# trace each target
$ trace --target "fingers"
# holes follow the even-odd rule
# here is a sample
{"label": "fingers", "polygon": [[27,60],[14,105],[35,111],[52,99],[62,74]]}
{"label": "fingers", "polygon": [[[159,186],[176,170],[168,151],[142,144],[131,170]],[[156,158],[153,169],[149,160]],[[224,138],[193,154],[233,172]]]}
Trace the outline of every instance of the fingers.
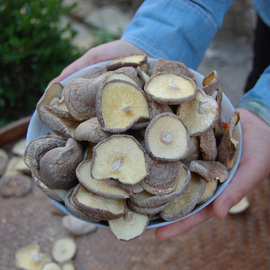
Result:
{"label": "fingers", "polygon": [[206,207],[200,211],[192,215],[191,216],[177,222],[167,225],[166,226],[157,228],[155,232],[155,235],[157,239],[166,239],[177,236],[178,235],[207,220],[213,216],[213,211],[212,204],[211,204]]}

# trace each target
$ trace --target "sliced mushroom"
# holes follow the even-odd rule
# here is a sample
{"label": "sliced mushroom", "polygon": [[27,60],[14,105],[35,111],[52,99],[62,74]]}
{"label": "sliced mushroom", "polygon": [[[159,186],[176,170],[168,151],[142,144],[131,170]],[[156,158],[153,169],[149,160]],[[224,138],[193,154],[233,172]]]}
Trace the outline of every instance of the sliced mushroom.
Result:
{"label": "sliced mushroom", "polygon": [[114,70],[123,67],[129,66],[136,67],[146,63],[147,61],[147,56],[144,54],[131,54],[121,57],[120,57],[110,62],[107,66],[107,70]]}
{"label": "sliced mushroom", "polygon": [[0,150],[0,175],[1,177],[4,173],[6,169],[6,167],[8,163],[9,158],[7,152],[5,150],[1,149]]}
{"label": "sliced mushroom", "polygon": [[247,198],[248,197],[245,197],[241,200],[230,209],[229,212],[231,214],[237,214],[242,212],[246,210],[249,206],[249,202]]}
{"label": "sliced mushroom", "polygon": [[233,138],[233,131],[235,127],[238,123],[240,119],[240,115],[238,111],[234,111],[230,117],[230,121],[219,145],[218,154],[218,161],[220,161],[229,171],[233,166],[237,150],[237,146],[239,142]]}
{"label": "sliced mushroom", "polygon": [[114,135],[96,145],[93,149],[93,156],[91,168],[91,174],[93,178],[99,180],[112,178],[117,179],[121,182],[127,184],[134,184],[138,183],[148,175],[148,168],[145,153],[143,149],[139,144],[134,137],[127,135]]}
{"label": "sliced mushroom", "polygon": [[204,133],[200,136],[199,135],[200,143],[200,150],[202,154],[203,159],[208,161],[212,161],[216,160],[218,152],[216,139],[213,128],[212,130],[211,128],[210,130]]}
{"label": "sliced mushroom", "polygon": [[218,181],[211,181],[213,182],[206,181],[206,186],[204,191],[201,197],[200,196],[200,200],[196,203],[199,204],[201,204],[207,201],[213,197],[216,191],[218,183]]}
{"label": "sliced mushroom", "polygon": [[206,183],[201,177],[193,173],[192,174],[191,180],[189,184],[182,194],[173,201],[170,205],[160,212],[160,215],[164,220],[169,221],[173,221],[181,218],[185,216],[191,212],[194,208],[200,199],[205,189]]}
{"label": "sliced mushroom", "polygon": [[153,118],[150,123],[147,127],[145,133],[145,143],[147,150],[151,156],[157,159],[174,161],[179,160],[184,158],[188,152],[189,144],[189,134],[186,128],[182,122],[177,116],[172,113],[162,113]]}
{"label": "sliced mushroom", "polygon": [[75,205],[84,212],[92,216],[94,220],[108,220],[118,218],[124,214],[125,210],[125,204],[123,199],[111,199],[94,193],[88,190],[79,184],[74,190],[73,193],[72,198]]}
{"label": "sliced mushroom", "polygon": [[179,172],[182,168],[182,164],[181,163],[176,161],[174,162],[168,162],[164,161],[156,160],[150,157],[148,157],[148,163],[149,175],[144,179],[140,182],[140,184],[143,188],[143,189],[152,194],[157,195],[161,195],[170,193],[175,190],[175,189],[177,182],[177,176]]}
{"label": "sliced mushroom", "polygon": [[215,70],[212,71],[204,77],[202,84],[203,84],[202,90],[208,95],[212,95],[218,88],[219,90],[219,79],[218,72]]}
{"label": "sliced mushroom", "polygon": [[41,269],[42,270],[62,270],[62,269],[59,264],[58,264],[55,262],[48,262],[46,263],[45,263]]}
{"label": "sliced mushroom", "polygon": [[193,80],[188,77],[171,72],[169,73],[158,73],[152,76],[145,85],[144,88],[145,92],[155,101],[162,104],[177,105],[192,99],[196,96],[197,89],[196,85]]}
{"label": "sliced mushroom", "polygon": [[71,115],[66,105],[64,97],[62,97],[59,101],[55,102],[50,108],[53,114],[57,115],[60,119],[66,119],[71,121],[75,121],[75,120]]}
{"label": "sliced mushroom", "polygon": [[63,237],[65,238],[60,238],[56,240],[53,244],[52,251],[52,256],[55,261],[59,263],[62,263],[71,259],[75,256],[77,250],[77,246],[75,240],[69,237]]}
{"label": "sliced mushroom", "polygon": [[138,237],[143,234],[149,222],[149,216],[147,215],[141,214],[134,211],[130,209],[127,209],[124,215],[121,217],[117,219],[110,220],[108,221],[110,229],[117,238],[118,239],[127,241]]}
{"label": "sliced mushroom", "polygon": [[75,171],[78,164],[82,161],[84,150],[81,144],[72,138],[69,138],[65,146],[66,147],[58,147],[51,150],[46,153],[42,158],[40,162],[40,178],[45,184],[49,188],[59,189],[57,188],[65,189],[69,189],[75,186],[78,182]]}
{"label": "sliced mushroom", "polygon": [[124,132],[137,122],[138,120],[143,119],[148,120],[150,117],[148,102],[145,95],[142,90],[133,84],[123,81],[112,81],[105,83],[101,90],[100,90],[98,94],[96,107],[97,109],[98,118],[104,130],[109,132],[118,133]]}
{"label": "sliced mushroom", "polygon": [[177,114],[183,122],[187,127],[190,133],[190,135],[197,136],[215,127],[219,117],[220,111],[219,107],[215,99],[210,96],[206,95],[202,90],[198,88],[196,98],[193,99],[180,105],[178,109]]}
{"label": "sliced mushroom", "polygon": [[100,67],[94,67],[96,68],[92,68],[87,74],[83,76],[83,78],[90,79],[94,79],[106,73],[107,72],[106,68]]}
{"label": "sliced mushroom", "polygon": [[91,166],[91,160],[85,160],[87,161],[82,161],[78,166],[76,170],[76,174],[79,181],[85,188],[95,193],[108,198],[119,199],[124,199],[129,197],[128,193],[122,189],[111,185],[105,180],[96,180],[91,177],[91,172],[90,174]]}
{"label": "sliced mushroom", "polygon": [[150,76],[140,67],[142,66],[140,66],[136,68],[138,75],[142,81],[143,83],[144,86],[148,81],[150,78]]}
{"label": "sliced mushroom", "polygon": [[199,137],[195,136],[191,136],[190,139],[189,149],[187,155],[186,154],[186,158],[183,159],[182,162],[189,167],[190,162],[193,160],[198,160],[200,156],[201,152],[200,151],[200,142]]}
{"label": "sliced mushroom", "polygon": [[218,120],[214,129],[215,133],[216,140],[218,145],[224,133],[224,130],[222,122],[222,105],[223,93],[221,89],[219,88],[217,92],[216,99],[218,105],[220,109],[220,116]]}
{"label": "sliced mushroom", "polygon": [[69,260],[69,261],[64,262],[60,264],[60,265],[62,269],[63,270],[76,270],[75,267],[73,260]]}
{"label": "sliced mushroom", "polygon": [[109,137],[111,135],[110,134],[102,130],[102,128],[97,118],[98,117],[94,117],[81,123],[78,126],[75,130],[74,133],[74,138],[79,141],[87,141],[96,144],[101,141]]}
{"label": "sliced mushroom", "polygon": [[228,171],[224,165],[217,161],[211,161],[195,160],[197,161],[192,161],[190,164],[190,171],[198,174],[204,178],[208,181],[212,182],[213,181],[218,181],[222,183],[227,180],[228,176]]}
{"label": "sliced mushroom", "polygon": [[12,151],[12,153],[19,156],[23,156],[24,154],[24,153],[26,146],[26,138],[23,138],[21,139],[14,144],[11,151]]}
{"label": "sliced mushroom", "polygon": [[161,104],[156,102],[152,100],[151,100],[149,104],[150,109],[152,117],[154,117],[162,113],[168,112],[172,113],[173,112],[171,108],[168,104]]}

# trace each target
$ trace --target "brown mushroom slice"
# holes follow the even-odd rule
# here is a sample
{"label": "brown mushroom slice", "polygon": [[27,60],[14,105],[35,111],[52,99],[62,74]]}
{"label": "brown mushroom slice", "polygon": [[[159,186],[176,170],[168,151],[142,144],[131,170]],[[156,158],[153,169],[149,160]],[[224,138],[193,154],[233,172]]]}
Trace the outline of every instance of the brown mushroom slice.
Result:
{"label": "brown mushroom slice", "polygon": [[109,137],[111,135],[110,134],[102,130],[102,128],[96,116],[92,118],[87,120],[79,124],[77,128],[75,129],[74,134],[74,138],[79,141],[87,141],[96,144],[101,141]]}
{"label": "brown mushroom slice", "polygon": [[143,85],[147,83],[149,81],[150,77],[141,67],[138,67],[136,68],[138,75],[142,81],[143,83]]}
{"label": "brown mushroom slice", "polygon": [[215,133],[215,137],[218,145],[224,133],[224,130],[222,122],[222,105],[223,93],[221,89],[219,88],[217,91],[216,100],[218,105],[220,109],[220,115],[218,120],[214,129]]}
{"label": "brown mushroom slice", "polygon": [[9,158],[7,153],[4,149],[0,149],[0,176],[1,176],[5,173],[6,167],[8,163]]}
{"label": "brown mushroom slice", "polygon": [[154,158],[162,160],[167,160],[174,161],[179,160],[184,158],[188,152],[189,144],[189,134],[186,128],[178,116],[177,116],[172,113],[163,113],[153,118],[150,123],[147,127],[145,133],[145,142],[147,150]]}
{"label": "brown mushroom slice", "polygon": [[141,119],[149,120],[150,116],[148,102],[145,95],[142,90],[141,90],[133,84],[123,81],[111,81],[106,83],[105,83],[98,95],[97,100],[97,106],[98,118],[104,130],[109,132],[118,133],[123,132],[130,128],[134,123]]}
{"label": "brown mushroom slice", "polygon": [[212,95],[213,94],[215,90],[219,89],[219,79],[218,72],[215,70],[212,71],[204,77],[202,84],[203,84],[202,90],[208,95]]}
{"label": "brown mushroom slice", "polygon": [[50,108],[54,114],[56,114],[59,118],[64,119],[73,120],[73,121],[75,120],[71,115],[66,105],[64,97],[62,97],[59,101],[55,102]]}
{"label": "brown mushroom slice", "polygon": [[177,184],[175,190],[169,194],[159,195],[154,195],[144,191],[140,193],[130,196],[130,202],[141,207],[148,207],[146,208],[153,207],[157,207],[162,205],[168,202],[171,202],[176,198],[181,195],[186,188],[189,183],[191,178],[191,174],[189,169],[183,164],[182,169],[183,170],[180,170],[177,176]]}
{"label": "brown mushroom slice", "polygon": [[78,185],[73,192],[72,198],[74,203],[77,207],[90,215],[94,217],[95,220],[99,219],[100,220],[108,220],[118,218],[124,214],[125,210],[125,201],[122,199],[111,199],[94,193],[85,188],[83,185]]}
{"label": "brown mushroom slice", "polygon": [[117,179],[121,182],[127,184],[131,184],[133,185],[138,183],[148,175],[148,168],[146,160],[146,156],[143,149],[134,137],[127,135],[114,135],[96,145],[93,149],[93,157],[91,167],[91,174],[93,178],[99,180],[112,178]]}
{"label": "brown mushroom slice", "polygon": [[145,63],[147,62],[147,56],[144,54],[131,54],[129,55],[123,56],[116,59],[110,62],[107,66],[107,70],[114,70],[123,67],[130,66],[135,67],[140,66]]}
{"label": "brown mushroom slice", "polygon": [[66,139],[73,137],[74,131],[80,123],[79,121],[72,119],[68,119],[59,117],[59,116],[52,107],[48,106],[42,106],[39,111],[39,116],[42,122],[46,124],[54,133]]}
{"label": "brown mushroom slice", "polygon": [[62,92],[63,88],[62,84],[58,83],[59,82],[55,82],[50,85],[49,85],[40,99],[37,104],[37,111],[39,111],[42,106],[51,106],[56,102],[60,100],[62,96]]}
{"label": "brown mushroom slice", "polygon": [[190,140],[189,149],[185,159],[182,160],[183,163],[189,167],[190,162],[193,160],[198,160],[200,156],[200,150],[199,143],[200,145],[199,138],[200,137],[192,136],[191,135]]}
{"label": "brown mushroom slice", "polygon": [[190,78],[195,82],[195,77],[194,75],[183,62],[173,61],[167,60],[163,58],[159,58],[155,63],[152,69],[151,74],[153,75],[162,72],[166,72],[166,73],[170,72],[174,72],[174,73],[186,76]]}
{"label": "brown mushroom slice", "polygon": [[145,92],[155,101],[162,104],[177,105],[192,99],[196,96],[197,89],[196,85],[193,80],[183,75],[176,74],[176,73],[171,72],[169,73],[158,73],[152,76],[151,77],[144,87]]}
{"label": "brown mushroom slice", "polygon": [[61,189],[69,189],[75,186],[78,182],[75,171],[78,164],[82,161],[84,150],[81,144],[72,138],[70,138],[64,147],[58,147],[51,150],[46,153],[42,158],[40,162],[40,178],[45,184],[48,188]]}
{"label": "brown mushroom slice", "polygon": [[220,161],[228,170],[232,169],[234,162],[237,150],[237,146],[239,142],[235,139],[233,137],[233,131],[235,127],[238,123],[240,119],[240,115],[239,112],[235,111],[231,114],[230,120],[225,132],[219,145],[218,152],[218,161]]}
{"label": "brown mushroom slice", "polygon": [[192,173],[191,180],[187,187],[182,194],[175,199],[170,205],[160,212],[160,217],[167,221],[173,221],[181,218],[185,216],[191,212],[195,207],[203,193],[205,189],[206,183],[199,175]]}
{"label": "brown mushroom slice", "polygon": [[44,254],[40,252],[40,248],[38,244],[31,244],[24,246],[17,250],[15,256],[15,262],[16,266],[20,269],[34,270],[41,269],[44,264],[51,261],[52,260],[50,256],[46,254]]}
{"label": "brown mushroom slice", "polygon": [[94,79],[106,73],[107,72],[106,68],[100,67],[96,67],[94,68],[93,68],[87,73],[83,76],[83,78],[90,79]]}
{"label": "brown mushroom slice", "polygon": [[214,98],[205,94],[202,90],[198,88],[197,94],[195,98],[180,105],[178,109],[177,114],[183,122],[188,129],[191,135],[198,136],[207,131],[213,128],[216,124],[218,120],[220,112],[219,106]]}
{"label": "brown mushroom slice", "polygon": [[140,184],[143,188],[145,190],[150,193],[154,195],[161,195],[170,193],[175,190],[175,189],[177,182],[177,176],[179,172],[182,168],[182,164],[181,163],[177,161],[173,162],[168,162],[164,161],[156,160],[150,157],[148,157],[148,163],[149,175],[144,179],[140,182]]}
{"label": "brown mushroom slice", "polygon": [[110,229],[117,238],[117,239],[122,240],[128,241],[138,237],[142,235],[146,228],[150,220],[148,215],[138,213],[130,209],[127,209],[124,215],[121,217],[117,219],[113,219],[108,221]]}
{"label": "brown mushroom slice", "polygon": [[197,161],[192,161],[190,164],[190,171],[198,174],[204,178],[208,181],[212,182],[213,181],[218,181],[222,183],[227,180],[228,176],[228,171],[225,166],[221,163],[217,161],[211,161],[195,160]]}
{"label": "brown mushroom slice", "polygon": [[118,80],[125,81],[135,85],[138,87],[140,87],[140,85],[136,80],[135,78],[130,75],[125,73],[126,72],[117,71],[112,72],[106,79],[106,83],[107,82]]}
{"label": "brown mushroom slice", "polygon": [[92,178],[91,175],[90,171],[91,167],[91,160],[86,160],[81,162],[78,166],[76,170],[76,174],[79,181],[85,188],[95,193],[103,196],[108,198],[119,199],[124,199],[129,197],[129,194],[125,191],[117,187],[114,187],[104,180],[97,180]]}
{"label": "brown mushroom slice", "polygon": [[207,201],[212,198],[215,194],[215,192],[217,188],[218,181],[211,181],[213,182],[206,181],[206,186],[204,192],[200,198],[200,199],[197,204],[201,204]]}
{"label": "brown mushroom slice", "polygon": [[204,133],[200,136],[199,135],[200,145],[200,150],[202,154],[203,159],[209,161],[215,161],[217,157],[218,152],[216,139],[215,134],[213,129],[210,129],[210,130]]}
{"label": "brown mushroom slice", "polygon": [[151,100],[149,104],[150,109],[152,117],[154,117],[162,113],[168,112],[172,113],[173,112],[171,108],[168,104],[161,104],[152,100]]}

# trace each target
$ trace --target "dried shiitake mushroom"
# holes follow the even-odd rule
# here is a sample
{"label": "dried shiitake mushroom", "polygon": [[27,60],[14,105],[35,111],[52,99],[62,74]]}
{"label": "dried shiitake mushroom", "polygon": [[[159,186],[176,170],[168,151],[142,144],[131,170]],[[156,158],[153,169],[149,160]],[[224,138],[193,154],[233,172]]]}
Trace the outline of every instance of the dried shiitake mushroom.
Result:
{"label": "dried shiitake mushroom", "polygon": [[145,152],[143,149],[134,137],[127,135],[114,135],[96,145],[93,149],[93,155],[91,167],[91,174],[93,178],[99,180],[112,178],[117,179],[121,182],[127,184],[134,184],[138,183],[148,175],[148,165],[147,165]]}
{"label": "dried shiitake mushroom", "polygon": [[218,183],[218,181],[211,181],[213,182],[206,181],[206,186],[204,191],[202,195],[197,203],[197,204],[201,204],[207,201],[213,197],[216,191]]}
{"label": "dried shiitake mushroom", "polygon": [[48,262],[46,263],[45,263],[41,269],[42,270],[62,270],[61,266],[54,262]]}
{"label": "dried shiitake mushroom", "polygon": [[150,78],[144,87],[145,92],[150,96],[152,100],[162,104],[177,105],[192,99],[196,96],[197,89],[196,85],[193,80],[183,75],[179,75],[175,73],[172,72],[168,73],[158,73],[150,77]]}
{"label": "dried shiitake mushroom", "polygon": [[145,142],[147,150],[151,156],[157,159],[164,160],[168,160],[172,161],[179,160],[184,158],[188,152],[189,144],[189,134],[186,127],[182,122],[179,117],[172,113],[162,113],[153,118],[147,127],[145,133]]}
{"label": "dried shiitake mushroom", "polygon": [[62,263],[71,259],[75,256],[77,250],[77,246],[75,241],[71,238],[63,237],[65,238],[60,238],[56,240],[53,244],[52,251],[52,256],[55,261],[59,263]]}
{"label": "dried shiitake mushroom", "polygon": [[217,144],[215,135],[213,129],[210,129],[210,130],[204,133],[200,136],[199,135],[200,145],[200,150],[202,154],[203,159],[206,160],[212,160],[212,161],[216,160],[218,152]]}
{"label": "dried shiitake mushroom", "polygon": [[203,84],[202,90],[208,95],[212,95],[218,88],[219,90],[219,77],[217,71],[214,70],[212,71],[204,77],[202,84]]}
{"label": "dried shiitake mushroom", "polygon": [[205,94],[204,91],[198,88],[197,94],[195,98],[180,105],[178,109],[177,114],[189,130],[190,135],[196,136],[200,135],[214,127],[216,124],[220,115],[220,110],[218,105],[215,99],[210,96]]}
{"label": "dried shiitake mushroom", "polygon": [[248,197],[245,197],[232,207],[229,211],[230,214],[237,214],[242,212],[246,210],[249,206],[249,202],[247,198]]}
{"label": "dried shiitake mushroom", "polygon": [[0,175],[1,177],[4,173],[6,169],[7,163],[8,165],[9,157],[6,151],[2,149],[0,149]]}
{"label": "dried shiitake mushroom", "polygon": [[138,121],[142,119],[147,121],[150,117],[150,116],[147,98],[142,90],[133,84],[125,81],[117,80],[119,81],[110,81],[104,84],[101,88],[97,96],[97,101],[96,106],[97,112],[97,116],[102,126],[103,130],[114,133],[120,133],[125,131],[128,129]]}

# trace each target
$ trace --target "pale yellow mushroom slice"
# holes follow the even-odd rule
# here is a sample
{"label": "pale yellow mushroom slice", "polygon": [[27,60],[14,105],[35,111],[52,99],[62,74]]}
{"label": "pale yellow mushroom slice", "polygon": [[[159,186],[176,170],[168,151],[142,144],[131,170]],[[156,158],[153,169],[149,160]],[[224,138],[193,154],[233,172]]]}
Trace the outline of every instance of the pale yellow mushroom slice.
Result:
{"label": "pale yellow mushroom slice", "polygon": [[192,174],[191,180],[187,187],[182,194],[173,201],[170,205],[160,212],[160,217],[167,221],[173,221],[181,218],[187,215],[193,210],[200,199],[204,191],[206,186],[206,182],[199,176],[193,173]]}
{"label": "pale yellow mushroom slice", "polygon": [[220,113],[220,109],[215,99],[212,97],[205,94],[204,91],[198,88],[197,94],[195,98],[180,105],[178,109],[177,114],[183,122],[188,129],[191,135],[198,136],[211,129],[215,126],[219,118]]}
{"label": "pale yellow mushroom slice", "polygon": [[21,139],[13,145],[12,150],[11,150],[13,154],[20,156],[23,156],[24,154],[24,153],[26,146],[26,138],[23,138]]}
{"label": "pale yellow mushroom slice", "polygon": [[110,229],[117,238],[117,239],[122,240],[128,241],[138,237],[142,235],[146,228],[148,224],[150,219],[148,215],[138,213],[130,209],[127,209],[124,215],[121,217],[117,219],[110,220],[108,221]]}
{"label": "pale yellow mushroom slice", "polygon": [[231,115],[229,124],[228,125],[225,132],[219,145],[218,152],[218,161],[220,161],[228,170],[232,169],[236,155],[238,142],[233,136],[233,132],[235,127],[238,123],[240,119],[240,115],[238,111],[234,111]]}
{"label": "pale yellow mushroom slice", "polygon": [[112,61],[106,66],[107,70],[114,70],[122,67],[129,66],[136,67],[146,63],[147,61],[147,56],[144,54],[129,54],[131,55],[126,55],[118,58]]}
{"label": "pale yellow mushroom slice", "polygon": [[9,157],[7,153],[4,149],[0,149],[0,176],[2,176],[5,172],[9,159]]}
{"label": "pale yellow mushroom slice", "polygon": [[75,267],[74,263],[71,259],[70,261],[66,261],[66,262],[60,264],[62,270],[76,270]]}
{"label": "pale yellow mushroom slice", "polygon": [[206,180],[211,182],[214,181],[218,181],[222,183],[226,181],[229,175],[227,168],[221,163],[217,161],[216,161],[195,160],[191,162],[189,167],[192,173],[193,172],[198,174],[201,176]]}
{"label": "pale yellow mushroom slice", "polygon": [[248,208],[250,204],[248,199],[249,198],[245,197],[242,199],[229,210],[229,213],[232,214],[238,214],[243,212]]}
{"label": "pale yellow mushroom slice", "polygon": [[148,102],[144,92],[133,84],[123,81],[117,80],[119,81],[112,81],[105,83],[101,90],[100,90],[98,94],[96,107],[97,109],[97,116],[102,126],[103,130],[114,133],[119,133],[123,132],[127,130],[137,122],[140,120],[148,120],[150,117]]}
{"label": "pale yellow mushroom slice", "polygon": [[197,204],[201,204],[207,201],[212,198],[215,194],[217,188],[218,182],[219,181],[211,181],[213,182],[206,181],[206,186],[204,192],[200,198]]}
{"label": "pale yellow mushroom slice", "polygon": [[145,85],[144,88],[145,92],[155,101],[162,104],[177,105],[192,99],[196,96],[197,89],[196,85],[193,80],[188,77],[171,72],[169,73],[158,73],[152,76]]}
{"label": "pale yellow mushroom slice", "polygon": [[63,263],[63,262],[71,260],[75,255],[77,250],[77,245],[74,239],[73,239],[69,237],[58,238],[53,244],[52,251],[52,256],[55,261],[59,263]]}
{"label": "pale yellow mushroom slice", "polygon": [[128,193],[122,189],[111,185],[107,182],[104,180],[97,180],[92,178],[90,173],[91,169],[91,165],[92,161],[90,160],[86,160],[81,162],[78,166],[76,170],[76,174],[79,181],[85,188],[95,193],[103,196],[108,198],[119,199],[124,199],[129,197]]}
{"label": "pale yellow mushroom slice", "polygon": [[203,84],[202,90],[208,95],[212,95],[218,88],[219,90],[219,76],[217,71],[215,70],[212,71],[204,77],[202,84]]}
{"label": "pale yellow mushroom slice", "polygon": [[15,262],[16,266],[20,269],[31,270],[37,270],[41,269],[44,264],[48,262],[52,261],[52,259],[49,255],[41,253],[40,248],[38,244],[31,244],[24,246],[17,250],[15,256]]}
{"label": "pale yellow mushroom slice", "polygon": [[41,269],[42,270],[62,270],[61,266],[55,262],[48,262],[46,263],[45,263]]}
{"label": "pale yellow mushroom slice", "polygon": [[162,113],[153,118],[150,123],[147,127],[145,133],[145,143],[148,153],[153,157],[157,159],[174,161],[184,159],[188,152],[189,146],[189,134],[185,126],[178,116],[172,113]]}
{"label": "pale yellow mushroom slice", "polygon": [[121,182],[127,184],[133,185],[138,183],[148,175],[148,167],[146,159],[146,155],[144,149],[140,145],[135,138],[129,135],[114,135],[96,145],[93,149],[93,157],[91,167],[91,174],[93,178],[99,180],[112,178],[117,179]]}
{"label": "pale yellow mushroom slice", "polygon": [[72,198],[75,205],[84,212],[85,212],[89,215],[93,216],[94,220],[108,220],[118,218],[124,214],[125,210],[125,201],[122,199],[111,199],[94,193],[85,188],[83,185],[79,184],[74,190],[73,193]]}

